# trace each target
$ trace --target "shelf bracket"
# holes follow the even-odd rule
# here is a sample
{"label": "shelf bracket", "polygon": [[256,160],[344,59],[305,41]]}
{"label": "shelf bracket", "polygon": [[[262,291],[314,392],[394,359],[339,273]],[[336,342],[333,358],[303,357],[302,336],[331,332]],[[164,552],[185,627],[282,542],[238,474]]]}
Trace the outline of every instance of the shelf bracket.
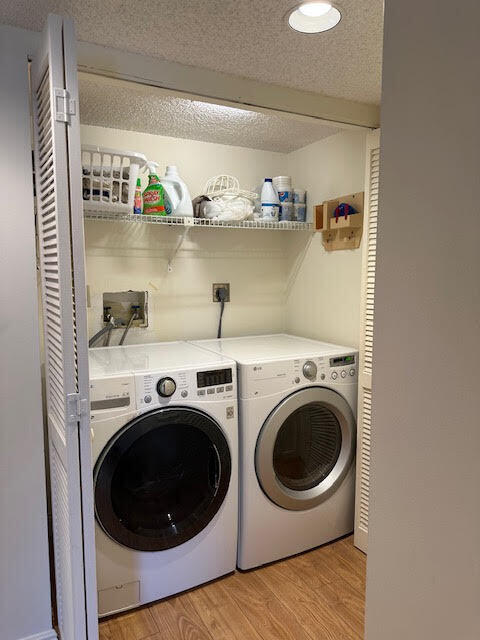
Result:
{"label": "shelf bracket", "polygon": [[194,225],[193,218],[190,220],[187,218],[185,218],[185,225],[184,229],[179,238],[175,247],[168,260],[167,267],[167,272],[170,273],[173,271],[173,263],[182,246],[188,237],[190,230]]}

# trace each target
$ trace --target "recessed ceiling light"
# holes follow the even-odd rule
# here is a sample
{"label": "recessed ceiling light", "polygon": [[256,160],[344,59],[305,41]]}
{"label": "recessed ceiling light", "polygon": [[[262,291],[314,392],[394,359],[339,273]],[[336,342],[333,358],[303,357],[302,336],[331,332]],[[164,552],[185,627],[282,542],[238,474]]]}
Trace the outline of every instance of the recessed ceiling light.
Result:
{"label": "recessed ceiling light", "polygon": [[331,29],[337,25],[342,17],[340,11],[329,2],[318,1],[316,2],[307,2],[298,6],[289,13],[288,20],[290,27],[297,31],[310,34],[322,32]]}
{"label": "recessed ceiling light", "polygon": [[328,12],[332,7],[331,3],[326,2],[320,2],[308,2],[298,7],[299,12],[306,16],[313,17],[318,17],[322,16]]}

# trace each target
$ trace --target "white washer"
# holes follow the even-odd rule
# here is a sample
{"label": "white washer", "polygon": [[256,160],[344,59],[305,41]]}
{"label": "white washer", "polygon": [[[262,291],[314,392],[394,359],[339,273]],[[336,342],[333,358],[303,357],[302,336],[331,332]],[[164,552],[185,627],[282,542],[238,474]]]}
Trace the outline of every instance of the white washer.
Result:
{"label": "white washer", "polygon": [[354,349],[282,334],[194,342],[196,344],[237,361],[239,380],[240,444],[240,509],[238,567],[248,569],[313,548],[347,534],[353,530],[354,507],[357,381],[358,355]]}
{"label": "white washer", "polygon": [[232,360],[186,343],[179,342],[90,349],[90,389],[93,456],[99,615],[103,616],[134,607],[180,592],[233,571],[236,565],[238,496],[238,440],[236,366]]}

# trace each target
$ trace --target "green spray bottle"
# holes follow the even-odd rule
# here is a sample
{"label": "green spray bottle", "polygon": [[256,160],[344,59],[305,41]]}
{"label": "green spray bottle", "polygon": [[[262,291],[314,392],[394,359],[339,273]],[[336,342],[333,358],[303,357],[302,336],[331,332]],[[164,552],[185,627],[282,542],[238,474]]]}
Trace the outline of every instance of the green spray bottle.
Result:
{"label": "green spray bottle", "polygon": [[163,216],[167,215],[165,207],[165,200],[166,194],[164,189],[156,172],[159,164],[153,161],[148,161],[147,164],[149,172],[149,184],[143,192],[143,214],[150,215],[158,215]]}

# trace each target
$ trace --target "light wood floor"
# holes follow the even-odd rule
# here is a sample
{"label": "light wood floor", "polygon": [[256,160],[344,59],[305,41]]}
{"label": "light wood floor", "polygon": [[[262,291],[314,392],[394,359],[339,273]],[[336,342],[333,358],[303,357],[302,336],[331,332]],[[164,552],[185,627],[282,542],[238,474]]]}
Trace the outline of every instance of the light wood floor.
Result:
{"label": "light wood floor", "polygon": [[125,614],[103,620],[100,624],[100,640],[361,640],[363,636],[365,576],[366,557],[353,546],[353,537],[344,539],[292,558],[250,572],[239,572],[182,594]]}

